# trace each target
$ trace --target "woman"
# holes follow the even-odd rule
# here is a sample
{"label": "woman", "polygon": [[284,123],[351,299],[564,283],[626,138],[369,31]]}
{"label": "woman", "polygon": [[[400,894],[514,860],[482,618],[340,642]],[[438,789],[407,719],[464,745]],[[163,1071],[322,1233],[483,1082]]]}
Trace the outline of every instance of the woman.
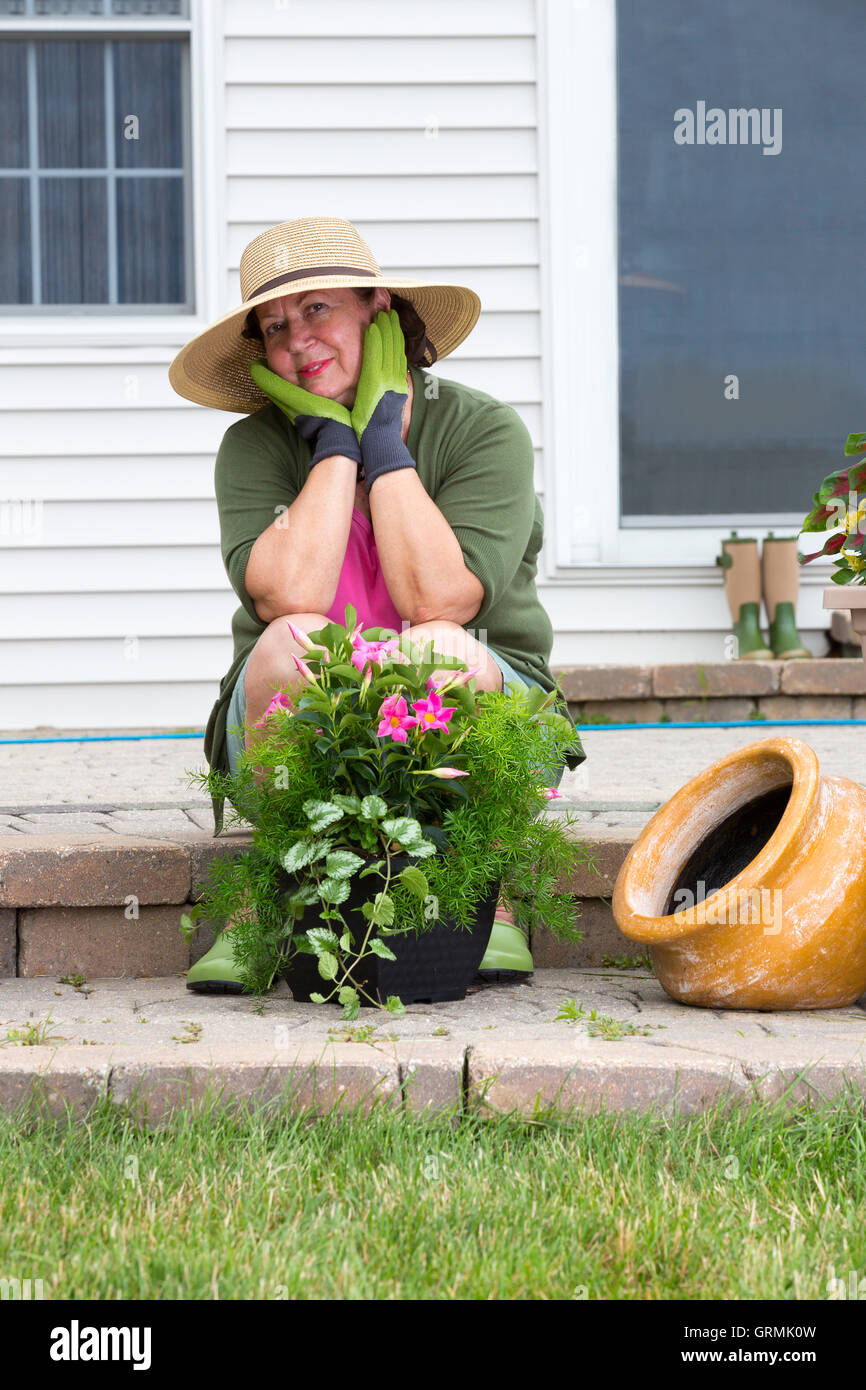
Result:
{"label": "woman", "polygon": [[[556,688],[548,663],[553,631],[535,589],[536,560],[543,538],[543,516],[534,492],[532,441],[516,412],[486,394],[423,372],[461,343],[478,320],[480,300],[466,287],[386,278],[354,227],[342,219],[319,217],[284,222],[254,238],[240,260],[242,304],[188,344],[171,364],[169,379],[180,396],[248,416],[228,428],[217,455],[215,475],[223,560],[241,604],[233,619],[234,657],[208,721],[204,748],[211,768],[234,771],[276,689],[304,683],[292,657],[303,652],[291,636],[285,618],[306,632],[344,620],[351,601],[363,626],[386,626],[479,668],[478,690],[502,690],[506,682]],[[187,976],[190,988],[238,987],[225,933]],[[584,758],[577,735],[566,765],[576,767]],[[215,835],[223,828],[223,799],[214,798]]]}

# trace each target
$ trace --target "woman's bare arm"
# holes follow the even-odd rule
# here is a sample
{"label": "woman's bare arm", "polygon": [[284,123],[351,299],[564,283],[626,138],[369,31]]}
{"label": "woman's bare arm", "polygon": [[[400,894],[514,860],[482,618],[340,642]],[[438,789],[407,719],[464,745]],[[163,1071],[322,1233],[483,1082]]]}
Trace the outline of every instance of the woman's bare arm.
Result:
{"label": "woman's bare arm", "polygon": [[245,586],[263,623],[293,612],[326,613],[333,603],[347,547],[357,482],[357,463],[339,455],[320,461],[313,467],[298,497],[257,539],[251,550],[245,573]]}

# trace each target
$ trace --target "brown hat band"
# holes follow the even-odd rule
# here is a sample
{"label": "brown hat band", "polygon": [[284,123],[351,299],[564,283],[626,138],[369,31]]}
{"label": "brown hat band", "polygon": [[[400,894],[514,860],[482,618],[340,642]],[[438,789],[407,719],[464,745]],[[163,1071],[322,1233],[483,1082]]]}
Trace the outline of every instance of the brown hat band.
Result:
{"label": "brown hat band", "polygon": [[334,265],[304,268],[293,272],[287,272],[265,282],[246,297],[246,302],[271,289],[276,288],[296,279],[317,278],[330,275],[346,275],[376,278],[376,272],[366,269],[348,266],[338,266]]}

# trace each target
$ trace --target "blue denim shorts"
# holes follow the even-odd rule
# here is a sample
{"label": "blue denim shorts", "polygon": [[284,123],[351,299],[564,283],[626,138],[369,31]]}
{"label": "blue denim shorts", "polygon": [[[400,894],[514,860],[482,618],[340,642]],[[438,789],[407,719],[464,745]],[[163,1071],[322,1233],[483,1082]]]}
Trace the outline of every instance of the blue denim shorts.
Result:
{"label": "blue denim shorts", "polygon": [[[237,772],[238,758],[245,746],[242,728],[246,716],[245,674],[249,659],[249,656],[240,671],[235,684],[227,711],[226,734],[227,759],[230,771],[233,775]],[[506,659],[489,647],[480,644],[496,662],[503,674],[503,685],[506,692],[510,684],[528,688],[539,685],[539,682],[528,680],[516,672]],[[558,787],[565,769],[565,764],[560,764],[550,785]],[[241,732],[231,732],[234,725]]]}

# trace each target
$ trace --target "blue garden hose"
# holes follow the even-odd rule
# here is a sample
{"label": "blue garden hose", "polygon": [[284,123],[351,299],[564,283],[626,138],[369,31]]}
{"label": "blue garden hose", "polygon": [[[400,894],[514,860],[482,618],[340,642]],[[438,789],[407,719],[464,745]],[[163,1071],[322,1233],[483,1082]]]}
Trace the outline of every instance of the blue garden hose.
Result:
{"label": "blue garden hose", "polygon": [[789,726],[802,726],[865,725],[866,719],[768,719],[764,720],[668,722],[621,724],[581,724],[576,720],[576,725],[581,734],[598,730],[663,729],[686,730],[700,728],[747,728]]}
{"label": "blue garden hose", "polygon": [[187,739],[194,738],[201,739],[204,735],[205,730],[188,733],[173,733],[111,736],[69,736],[50,738],[0,739],[0,744],[34,744],[64,742],[104,741],[133,741],[163,739]]}
{"label": "blue garden hose", "polygon": [[[575,724],[580,732],[636,730],[694,730],[698,728],[740,728],[806,726],[866,726],[866,719],[801,719],[777,720],[701,721],[610,724]],[[128,735],[70,736],[51,738],[0,739],[0,744],[34,744],[64,742],[114,741],[138,741],[164,739],[180,739],[203,738],[205,730],[186,733],[175,733]]]}

